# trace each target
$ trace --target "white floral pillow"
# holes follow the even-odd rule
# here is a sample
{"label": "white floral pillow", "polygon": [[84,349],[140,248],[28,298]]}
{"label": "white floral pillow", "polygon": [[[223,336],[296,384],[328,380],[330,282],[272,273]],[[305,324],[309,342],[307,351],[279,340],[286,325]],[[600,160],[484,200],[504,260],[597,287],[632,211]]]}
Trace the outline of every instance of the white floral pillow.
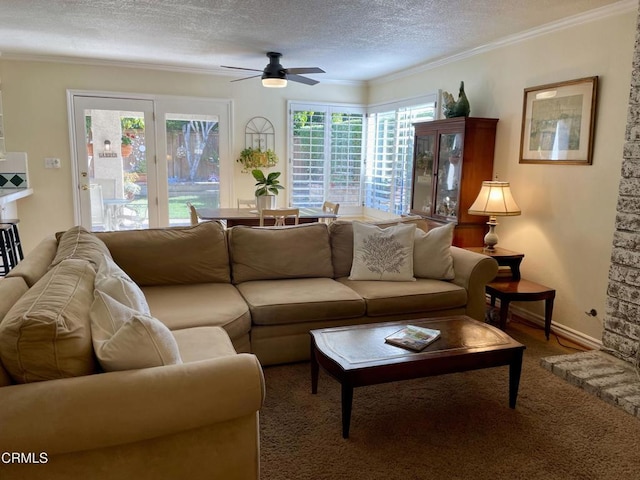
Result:
{"label": "white floral pillow", "polygon": [[354,249],[353,261],[349,280],[356,280],[411,281],[415,281],[413,274],[413,253],[416,224],[400,224],[384,228],[370,224],[353,221]]}

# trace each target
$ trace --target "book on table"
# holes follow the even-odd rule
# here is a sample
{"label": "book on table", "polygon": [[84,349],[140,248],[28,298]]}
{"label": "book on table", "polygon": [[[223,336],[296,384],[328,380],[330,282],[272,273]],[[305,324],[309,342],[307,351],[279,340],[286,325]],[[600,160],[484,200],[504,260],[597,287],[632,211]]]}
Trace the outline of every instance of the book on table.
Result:
{"label": "book on table", "polygon": [[386,342],[393,345],[409,349],[415,351],[420,351],[440,337],[440,330],[433,329],[412,325],[408,325],[385,338]]}

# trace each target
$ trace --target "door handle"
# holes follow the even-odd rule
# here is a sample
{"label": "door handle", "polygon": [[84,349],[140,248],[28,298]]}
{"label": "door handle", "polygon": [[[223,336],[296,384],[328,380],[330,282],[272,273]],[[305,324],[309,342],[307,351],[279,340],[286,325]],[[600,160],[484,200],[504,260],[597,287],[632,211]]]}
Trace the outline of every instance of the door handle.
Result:
{"label": "door handle", "polygon": [[83,190],[89,190],[90,187],[87,185],[82,185],[80,188]]}

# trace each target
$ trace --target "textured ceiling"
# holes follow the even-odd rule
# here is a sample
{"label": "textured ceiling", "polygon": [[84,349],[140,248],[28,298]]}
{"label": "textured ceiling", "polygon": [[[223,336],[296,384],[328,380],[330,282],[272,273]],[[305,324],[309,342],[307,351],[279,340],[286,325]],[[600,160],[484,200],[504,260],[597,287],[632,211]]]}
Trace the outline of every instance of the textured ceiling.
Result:
{"label": "textured ceiling", "polygon": [[[277,51],[283,53],[282,64],[286,67],[320,66],[327,74],[310,75],[319,80],[369,80],[450,56],[535,28],[612,4],[630,3],[610,0],[253,0],[0,0],[0,54],[8,58],[27,58],[31,56],[48,56],[123,62],[216,71],[222,65],[261,69],[267,64],[266,51]],[[241,72],[228,72],[241,77]]]}

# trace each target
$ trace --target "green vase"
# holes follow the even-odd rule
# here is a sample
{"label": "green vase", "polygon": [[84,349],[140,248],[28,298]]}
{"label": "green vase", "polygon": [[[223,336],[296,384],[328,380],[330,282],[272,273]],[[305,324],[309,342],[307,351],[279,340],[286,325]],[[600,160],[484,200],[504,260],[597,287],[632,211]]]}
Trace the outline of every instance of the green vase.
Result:
{"label": "green vase", "polygon": [[470,105],[464,90],[464,81],[461,81],[458,100],[457,100],[455,109],[456,111],[456,116],[462,116],[467,117],[470,113]]}

